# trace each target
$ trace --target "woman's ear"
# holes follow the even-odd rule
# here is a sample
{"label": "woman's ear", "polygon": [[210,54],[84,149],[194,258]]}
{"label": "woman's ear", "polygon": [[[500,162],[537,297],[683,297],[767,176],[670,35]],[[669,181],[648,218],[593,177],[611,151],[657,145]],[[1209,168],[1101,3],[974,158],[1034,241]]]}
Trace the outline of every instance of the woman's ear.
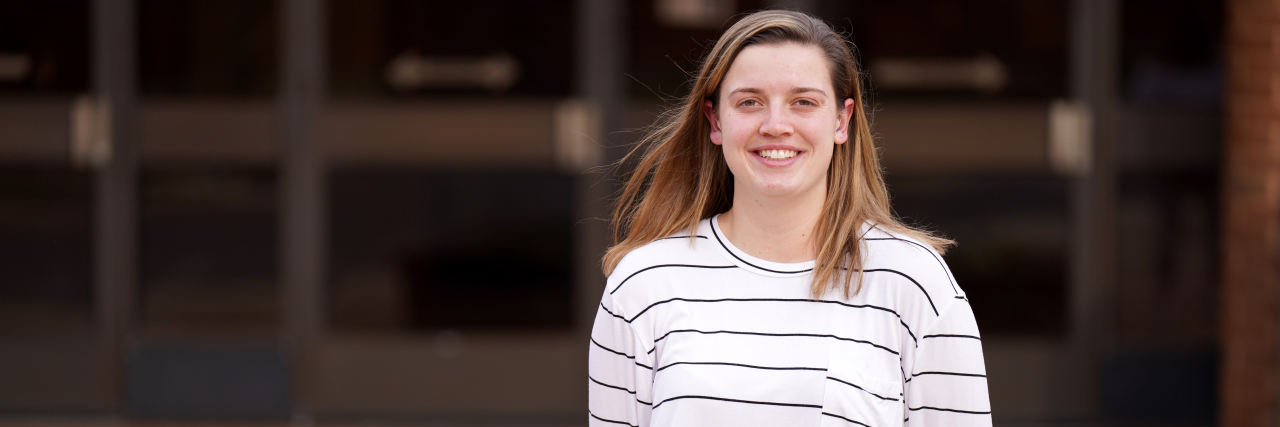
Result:
{"label": "woman's ear", "polygon": [[704,115],[708,121],[710,126],[710,132],[709,136],[713,144],[720,145],[723,143],[722,135],[720,127],[713,102],[709,99],[704,101]]}
{"label": "woman's ear", "polygon": [[837,121],[837,127],[834,140],[835,144],[841,144],[849,140],[849,131],[850,123],[853,112],[853,99],[846,99],[838,114]]}

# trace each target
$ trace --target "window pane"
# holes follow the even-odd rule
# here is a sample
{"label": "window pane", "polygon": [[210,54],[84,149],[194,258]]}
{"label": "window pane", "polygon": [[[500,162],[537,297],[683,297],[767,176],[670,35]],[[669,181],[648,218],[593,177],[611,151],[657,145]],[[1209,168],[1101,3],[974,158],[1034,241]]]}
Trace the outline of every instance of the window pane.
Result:
{"label": "window pane", "polygon": [[1129,171],[1120,175],[1117,212],[1118,220],[1118,280],[1123,285],[1117,288],[1117,333],[1121,339],[1171,342],[1181,344],[1210,345],[1216,341],[1217,330],[1218,228],[1218,170],[1210,166],[1200,169]]}
{"label": "window pane", "polygon": [[1127,101],[1155,104],[1183,104],[1220,105],[1224,87],[1223,19],[1224,7],[1221,1],[1187,0],[1126,0],[1121,2],[1122,36],[1121,48],[1122,82],[1122,94]]}
{"label": "window pane", "polygon": [[[338,97],[374,97],[422,95],[476,97],[507,95],[539,97],[563,97],[572,94],[574,78],[573,38],[575,2],[564,0],[485,0],[463,1],[394,0],[330,0],[329,4],[329,68],[331,90]],[[398,59],[408,60],[408,76],[399,84],[392,84],[388,76],[394,74],[392,64]],[[423,64],[440,72],[415,73],[412,64]]]}
{"label": "window pane", "polygon": [[277,261],[278,256],[276,176],[272,169],[264,167],[229,167],[188,166],[163,168],[146,167],[142,174],[141,266],[142,316],[144,330],[149,332],[222,331],[273,332],[278,320]]}
{"label": "window pane", "polygon": [[0,279],[0,333],[17,333],[88,332],[91,320],[90,198],[90,176],[88,172],[50,166],[7,166],[0,166]]}
{"label": "window pane", "polygon": [[510,171],[480,171],[466,172],[412,169],[346,169],[330,173],[330,262],[332,326],[340,330],[472,329],[567,329],[572,319],[571,249],[575,176],[544,172]]}
{"label": "window pane", "polygon": [[6,65],[0,75],[0,92],[19,93],[84,93],[89,87],[88,0],[7,0],[0,3],[0,61]]}
{"label": "window pane", "polygon": [[[1015,0],[914,0],[891,2],[876,1],[830,2],[828,6],[834,22],[847,22],[864,67],[872,73],[871,81],[879,93],[909,95],[975,97],[1057,98],[1067,95],[1069,1],[1063,0],[1031,1]],[[885,74],[877,72],[891,60],[907,60],[912,72],[948,71],[952,82],[923,79],[914,84],[894,84],[903,77],[901,68]],[[1005,76],[1001,84],[984,88],[981,77],[966,86],[961,75],[985,74],[974,69],[993,70],[987,66],[997,66]],[[952,65],[939,65],[911,61],[920,59],[950,61]]]}
{"label": "window pane", "polygon": [[215,96],[269,96],[275,94],[278,57],[278,30],[275,1],[245,0],[139,0],[139,87],[143,94]]}

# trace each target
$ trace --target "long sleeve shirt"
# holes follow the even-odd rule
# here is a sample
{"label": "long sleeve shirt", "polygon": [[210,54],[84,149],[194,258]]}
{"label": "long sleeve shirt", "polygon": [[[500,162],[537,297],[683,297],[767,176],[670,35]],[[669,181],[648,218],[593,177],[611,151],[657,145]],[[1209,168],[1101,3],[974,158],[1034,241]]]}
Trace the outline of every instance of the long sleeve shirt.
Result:
{"label": "long sleeve shirt", "polygon": [[809,294],[814,262],[783,264],[755,258],[731,245],[712,218],[701,222],[694,237],[679,235],[655,241],[626,255],[609,277],[593,327],[589,353],[589,423],[593,426],[950,426],[991,426],[991,418],[980,336],[968,300],[937,253],[922,243],[869,226],[863,237],[864,259],[859,292],[847,298],[837,290],[815,301]]}

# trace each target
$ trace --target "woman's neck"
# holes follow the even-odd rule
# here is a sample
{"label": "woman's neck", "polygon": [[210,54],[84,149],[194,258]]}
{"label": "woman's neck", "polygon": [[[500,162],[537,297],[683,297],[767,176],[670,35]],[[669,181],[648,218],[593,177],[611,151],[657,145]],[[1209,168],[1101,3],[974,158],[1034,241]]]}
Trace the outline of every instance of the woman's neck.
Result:
{"label": "woman's neck", "polygon": [[817,253],[812,234],[823,209],[826,189],[780,200],[735,192],[732,208],[718,218],[718,224],[725,237],[741,250],[755,257],[769,261],[784,263],[804,262],[814,260]]}

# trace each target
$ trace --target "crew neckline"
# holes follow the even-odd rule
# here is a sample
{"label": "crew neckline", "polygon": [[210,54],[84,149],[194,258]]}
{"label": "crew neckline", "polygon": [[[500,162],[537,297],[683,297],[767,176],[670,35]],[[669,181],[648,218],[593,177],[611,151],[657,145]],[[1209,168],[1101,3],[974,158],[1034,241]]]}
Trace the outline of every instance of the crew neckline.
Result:
{"label": "crew neckline", "polygon": [[718,223],[719,213],[710,219],[709,224],[712,239],[717,247],[725,256],[729,260],[740,267],[760,274],[772,276],[793,276],[811,273],[817,261],[811,261],[795,263],[782,263],[765,260],[750,255],[733,245],[725,236]]}

